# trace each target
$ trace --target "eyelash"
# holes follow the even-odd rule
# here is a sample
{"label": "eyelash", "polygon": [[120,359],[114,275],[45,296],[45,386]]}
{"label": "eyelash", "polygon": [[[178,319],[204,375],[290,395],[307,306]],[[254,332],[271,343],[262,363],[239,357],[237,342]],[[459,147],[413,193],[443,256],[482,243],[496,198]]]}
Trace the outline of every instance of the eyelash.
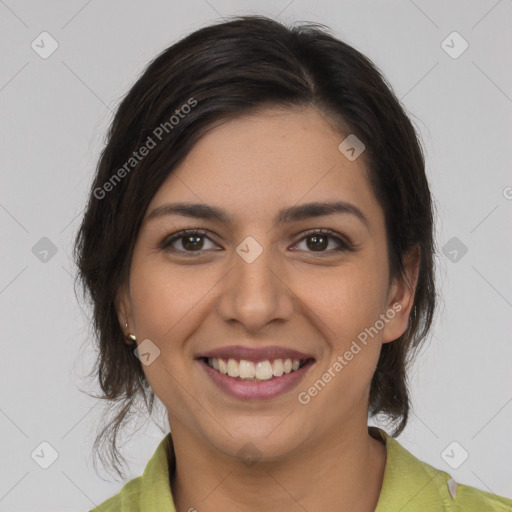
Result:
{"label": "eyelash", "polygon": [[[305,251],[314,254],[325,254],[329,255],[342,252],[356,252],[356,247],[346,239],[335,235],[337,234],[329,229],[317,228],[306,231],[295,245],[296,245],[308,238],[317,235],[328,235],[328,237],[336,242],[339,246],[338,248],[327,251]],[[208,251],[202,249],[195,251],[178,250],[170,246],[175,241],[191,236],[198,236],[205,237],[214,243],[216,243],[208,237],[208,231],[201,229],[190,229],[186,230],[182,230],[170,235],[164,239],[160,245],[160,248],[167,251],[189,256],[194,256]]]}

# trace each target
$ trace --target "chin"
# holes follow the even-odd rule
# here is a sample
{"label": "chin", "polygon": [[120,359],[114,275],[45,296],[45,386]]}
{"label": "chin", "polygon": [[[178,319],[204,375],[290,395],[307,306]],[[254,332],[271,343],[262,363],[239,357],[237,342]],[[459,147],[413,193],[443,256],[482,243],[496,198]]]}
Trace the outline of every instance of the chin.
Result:
{"label": "chin", "polygon": [[[221,438],[217,437],[209,439],[211,446],[228,456],[236,458],[250,466],[256,462],[275,462],[286,458],[296,450],[302,444],[300,440],[290,435],[289,427],[285,428],[280,417],[279,421],[270,421],[266,418],[262,420],[260,425],[256,424],[253,419],[249,419],[250,423],[240,422],[234,427],[225,426],[227,431],[223,431]],[[299,432],[301,428],[297,427],[294,432]],[[226,432],[232,432],[231,436]]]}

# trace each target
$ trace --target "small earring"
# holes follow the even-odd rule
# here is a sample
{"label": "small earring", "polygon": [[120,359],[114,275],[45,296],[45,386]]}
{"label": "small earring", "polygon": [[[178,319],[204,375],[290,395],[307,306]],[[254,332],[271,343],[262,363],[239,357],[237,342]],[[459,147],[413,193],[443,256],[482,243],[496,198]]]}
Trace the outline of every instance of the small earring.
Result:
{"label": "small earring", "polygon": [[128,336],[132,341],[136,341],[136,336],[133,334],[129,332],[129,329],[128,324],[126,321],[125,325],[128,332]]}

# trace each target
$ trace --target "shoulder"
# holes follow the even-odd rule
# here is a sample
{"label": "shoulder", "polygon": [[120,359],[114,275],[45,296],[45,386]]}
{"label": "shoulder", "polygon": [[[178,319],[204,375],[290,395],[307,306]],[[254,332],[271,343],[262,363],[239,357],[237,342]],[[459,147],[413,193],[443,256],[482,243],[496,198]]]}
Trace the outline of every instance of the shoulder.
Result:
{"label": "shoulder", "polygon": [[477,488],[461,484],[458,487],[457,497],[455,498],[456,506],[452,509],[457,511],[462,510],[469,512],[476,511],[481,512],[479,511],[512,512],[512,500],[504,497],[481,490]]}
{"label": "shoulder", "polygon": [[387,461],[381,493],[376,512],[390,512],[398,510],[402,512],[415,512],[427,510],[431,512],[512,512],[512,499],[505,498],[470,486],[458,483],[449,474],[426,463],[417,458],[404,448],[397,440],[392,438],[381,429],[377,429],[386,443],[387,455]]}
{"label": "shoulder", "polygon": [[142,488],[141,483],[142,477],[138,477],[126,483],[118,494],[108,499],[89,512],[137,512],[142,509],[140,505],[141,489]]}
{"label": "shoulder", "polygon": [[110,498],[89,512],[140,512],[159,511],[176,512],[171,492],[169,476],[169,461],[174,457],[171,434],[167,434],[161,441],[146,467],[142,475],[126,483],[118,494]]}

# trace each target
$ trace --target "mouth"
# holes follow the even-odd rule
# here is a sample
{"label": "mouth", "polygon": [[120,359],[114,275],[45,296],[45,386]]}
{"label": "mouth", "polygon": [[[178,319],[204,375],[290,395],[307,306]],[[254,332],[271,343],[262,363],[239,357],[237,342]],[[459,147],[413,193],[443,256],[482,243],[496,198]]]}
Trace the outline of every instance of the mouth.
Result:
{"label": "mouth", "polygon": [[239,381],[252,382],[263,382],[273,380],[280,378],[284,375],[290,374],[298,371],[313,359],[310,358],[305,359],[285,358],[278,358],[271,360],[267,359],[256,362],[244,359],[226,358],[217,357],[213,358],[204,357],[200,359],[211,368],[221,374]]}
{"label": "mouth", "polygon": [[314,357],[295,350],[285,349],[280,347],[252,348],[236,346],[219,349],[198,355],[196,359],[209,378],[220,390],[237,399],[248,400],[270,399],[291,390],[296,387],[316,361]]}

